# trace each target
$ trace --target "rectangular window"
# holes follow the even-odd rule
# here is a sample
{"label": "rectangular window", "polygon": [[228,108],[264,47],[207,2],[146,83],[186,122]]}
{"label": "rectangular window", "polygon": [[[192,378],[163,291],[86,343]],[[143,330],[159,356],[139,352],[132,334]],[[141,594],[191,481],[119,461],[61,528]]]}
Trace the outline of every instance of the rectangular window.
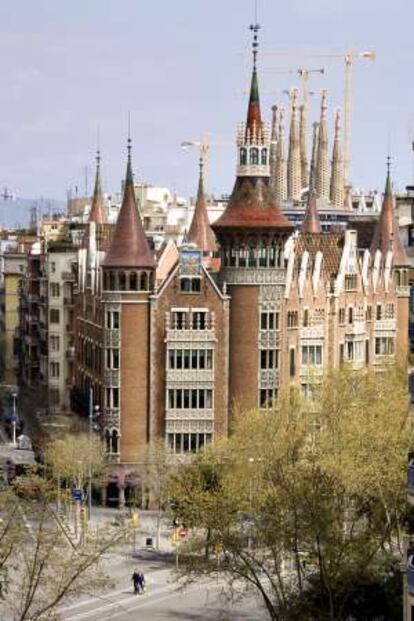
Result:
{"label": "rectangular window", "polygon": [[59,309],[50,308],[50,323],[58,324],[60,320],[60,313]]}
{"label": "rectangular window", "polygon": [[171,369],[175,369],[175,350],[168,350],[168,368]]}
{"label": "rectangular window", "polygon": [[182,330],[186,329],[186,317],[187,313],[183,311],[176,311],[172,312],[172,325],[173,329],[178,330]]}
{"label": "rectangular window", "polygon": [[195,330],[205,330],[207,326],[207,313],[204,311],[197,311],[192,313],[192,328]]}
{"label": "rectangular window", "polygon": [[342,342],[340,345],[339,360],[340,366],[342,366],[344,362],[344,345]]}
{"label": "rectangular window", "polygon": [[312,365],[313,366],[322,366],[322,345],[307,345],[302,347],[302,366]]}
{"label": "rectangular window", "polygon": [[348,341],[346,344],[346,349],[347,359],[351,361],[364,361],[365,351],[364,341]]}
{"label": "rectangular window", "polygon": [[117,348],[107,348],[106,353],[106,365],[107,369],[112,369],[116,370],[119,369],[119,349]]}
{"label": "rectangular window", "polygon": [[303,325],[304,327],[308,327],[309,325],[309,309],[305,308],[303,312]]}
{"label": "rectangular window", "polygon": [[170,449],[176,454],[181,454],[187,452],[192,452],[194,453],[205,449],[206,445],[212,440],[212,433],[169,433],[167,436],[167,442]]}
{"label": "rectangular window", "polygon": [[59,283],[55,283],[54,282],[50,283],[50,289],[49,289],[51,298],[52,297],[59,297],[60,295],[60,287]]}
{"label": "rectangular window", "polygon": [[181,292],[186,293],[201,293],[201,278],[197,277],[187,278],[189,277],[184,277],[180,279],[180,288]]}
{"label": "rectangular window", "polygon": [[344,309],[343,307],[339,309],[339,314],[338,321],[339,325],[341,325],[345,324],[345,307]]}
{"label": "rectangular window", "polygon": [[395,351],[394,337],[376,337],[375,340],[375,355],[393,355]]}
{"label": "rectangular window", "polygon": [[275,331],[279,330],[279,313],[276,311],[262,311],[260,314],[260,329],[268,331]]}
{"label": "rectangular window", "polygon": [[372,305],[368,305],[366,311],[366,319],[367,321],[371,321],[372,319]]}
{"label": "rectangular window", "polygon": [[119,406],[119,388],[115,387],[113,388],[106,388],[105,399],[107,409],[108,408],[118,408]]}
{"label": "rectangular window", "polygon": [[298,326],[298,312],[296,311],[288,311],[287,316],[287,327],[290,328],[294,328]]}
{"label": "rectangular window", "polygon": [[347,291],[351,291],[356,289],[357,283],[356,274],[349,274],[345,275],[345,290]]}
{"label": "rectangular window", "polygon": [[271,409],[274,405],[275,400],[277,396],[277,389],[260,389],[259,394],[259,405],[261,409]]}
{"label": "rectangular window", "polygon": [[354,319],[354,315],[353,310],[354,310],[352,306],[348,307],[348,323],[351,324],[353,323]]}
{"label": "rectangular window", "polygon": [[119,329],[119,311],[107,311],[106,316],[106,328],[109,329]]}
{"label": "rectangular window", "polygon": [[273,369],[277,369],[279,360],[279,354],[278,350],[260,350],[260,369],[262,370]]}
{"label": "rectangular window", "polygon": [[376,309],[376,318],[377,320],[381,320],[382,318],[382,306],[381,304],[377,304]]}

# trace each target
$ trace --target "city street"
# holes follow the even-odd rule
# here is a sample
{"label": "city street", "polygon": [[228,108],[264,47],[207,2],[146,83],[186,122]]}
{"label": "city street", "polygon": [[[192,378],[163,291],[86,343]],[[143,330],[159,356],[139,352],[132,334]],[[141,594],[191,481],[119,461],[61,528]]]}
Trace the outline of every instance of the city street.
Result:
{"label": "city street", "polygon": [[[188,620],[201,621],[266,621],[268,616],[253,596],[235,604],[227,603],[222,596],[223,584],[212,581],[205,581],[191,585],[182,591],[174,580],[174,574],[171,568],[162,563],[136,560],[131,557],[114,557],[106,559],[112,576],[116,582],[115,588],[98,597],[86,597],[79,601],[64,604],[60,609],[60,613],[65,621],[130,621],[138,619],[142,621]],[[141,595],[134,595],[130,576],[136,567],[145,572],[147,585],[146,592]]]}

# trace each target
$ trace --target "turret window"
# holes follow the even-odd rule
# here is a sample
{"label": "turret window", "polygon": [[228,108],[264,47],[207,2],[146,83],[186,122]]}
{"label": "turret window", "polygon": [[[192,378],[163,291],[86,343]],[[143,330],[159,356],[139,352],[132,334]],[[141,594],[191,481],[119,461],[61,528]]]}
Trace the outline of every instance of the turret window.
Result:
{"label": "turret window", "polygon": [[253,165],[258,165],[259,163],[259,152],[258,148],[254,147],[255,148],[251,148],[250,153],[250,163]]}
{"label": "turret window", "polygon": [[261,163],[262,165],[266,165],[267,163],[267,149],[265,148],[264,147],[261,151]]}
{"label": "turret window", "polygon": [[240,151],[240,165],[246,165],[247,163],[247,152],[246,148],[241,148]]}
{"label": "turret window", "polygon": [[119,290],[121,291],[125,291],[126,289],[126,276],[125,272],[119,272]]}
{"label": "turret window", "polygon": [[129,278],[129,284],[130,290],[135,291],[138,289],[138,280],[137,273],[135,272],[131,272]]}
{"label": "turret window", "polygon": [[146,291],[149,289],[148,282],[148,276],[146,272],[142,272],[140,276],[140,290],[142,291]]}

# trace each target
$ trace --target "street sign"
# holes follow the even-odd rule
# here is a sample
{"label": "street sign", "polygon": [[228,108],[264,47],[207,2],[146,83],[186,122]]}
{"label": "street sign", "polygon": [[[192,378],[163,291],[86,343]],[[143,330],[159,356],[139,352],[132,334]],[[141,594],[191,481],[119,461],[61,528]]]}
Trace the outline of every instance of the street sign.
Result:
{"label": "street sign", "polygon": [[83,499],[83,490],[81,489],[73,489],[72,492],[72,499],[78,501],[82,501]]}

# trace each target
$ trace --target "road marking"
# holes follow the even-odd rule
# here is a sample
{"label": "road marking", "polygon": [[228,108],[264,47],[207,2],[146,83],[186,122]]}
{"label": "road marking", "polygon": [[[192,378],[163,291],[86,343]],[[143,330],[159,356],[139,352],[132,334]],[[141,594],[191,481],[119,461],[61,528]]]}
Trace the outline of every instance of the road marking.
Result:
{"label": "road marking", "polygon": [[[102,606],[96,607],[94,609],[83,612],[78,613],[72,616],[65,617],[66,621],[72,621],[76,619],[80,619],[85,618],[91,615],[96,614],[109,608],[117,607],[122,607],[126,604],[131,601],[135,601],[139,596],[138,594],[134,594],[130,596],[130,597],[109,603]],[[156,589],[152,589],[150,593],[149,592],[147,596],[151,597],[153,595],[164,592],[173,586],[168,584],[163,587]],[[89,600],[89,603],[96,603],[96,600]],[[123,614],[129,610],[127,608],[121,612]],[[120,592],[125,594],[125,588]],[[85,601],[81,604],[84,605]]]}

